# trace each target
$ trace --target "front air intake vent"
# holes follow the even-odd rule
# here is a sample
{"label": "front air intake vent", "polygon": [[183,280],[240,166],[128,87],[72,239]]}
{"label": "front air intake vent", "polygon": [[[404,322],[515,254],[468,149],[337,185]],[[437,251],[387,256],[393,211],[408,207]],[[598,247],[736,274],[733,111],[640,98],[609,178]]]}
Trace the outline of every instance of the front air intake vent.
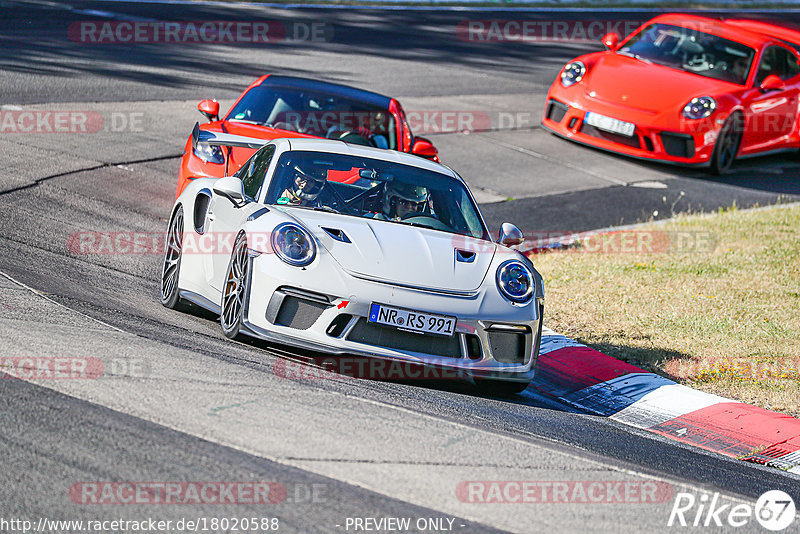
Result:
{"label": "front air intake vent", "polygon": [[323,227],[319,227],[334,239],[341,242],[347,243],[351,243],[351,241],[344,231],[340,229],[331,228]]}
{"label": "front air intake vent", "polygon": [[472,251],[468,251],[456,249],[455,254],[456,252],[456,259],[458,262],[469,263],[475,262],[476,253]]}
{"label": "front air intake vent", "polygon": [[266,318],[272,324],[303,330],[310,328],[325,310],[331,307],[330,300],[327,296],[294,288],[282,287],[274,292],[267,307]]}
{"label": "front air intake vent", "polygon": [[458,335],[448,337],[442,336],[430,336],[377,325],[368,321],[363,317],[358,319],[355,325],[346,337],[349,341],[397,350],[409,351],[451,358],[461,358],[462,354]]}
{"label": "front air intake vent", "polygon": [[499,325],[495,324],[487,329],[488,339],[493,358],[497,361],[503,363],[523,364],[526,360],[527,352],[526,348],[530,340],[530,330],[526,328],[521,328],[513,326]]}
{"label": "front air intake vent", "polygon": [[662,132],[660,135],[663,146],[666,153],[672,156],[686,158],[690,158],[694,156],[695,150],[694,140],[691,135],[668,132]]}
{"label": "front air intake vent", "polygon": [[556,122],[561,122],[566,114],[569,108],[567,105],[553,99],[549,99],[546,112],[546,117]]}

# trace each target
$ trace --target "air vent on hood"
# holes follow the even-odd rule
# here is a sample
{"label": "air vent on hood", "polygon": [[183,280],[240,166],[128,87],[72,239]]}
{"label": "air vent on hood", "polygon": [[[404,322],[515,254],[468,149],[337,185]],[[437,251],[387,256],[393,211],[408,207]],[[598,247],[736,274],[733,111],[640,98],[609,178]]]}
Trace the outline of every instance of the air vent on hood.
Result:
{"label": "air vent on hood", "polygon": [[468,263],[472,263],[475,259],[476,254],[472,251],[468,251],[456,249],[455,251],[456,257],[456,261],[461,262]]}
{"label": "air vent on hood", "polygon": [[324,231],[333,238],[339,241],[346,243],[351,243],[351,241],[347,235],[345,234],[343,230],[339,229],[332,228],[320,227]]}

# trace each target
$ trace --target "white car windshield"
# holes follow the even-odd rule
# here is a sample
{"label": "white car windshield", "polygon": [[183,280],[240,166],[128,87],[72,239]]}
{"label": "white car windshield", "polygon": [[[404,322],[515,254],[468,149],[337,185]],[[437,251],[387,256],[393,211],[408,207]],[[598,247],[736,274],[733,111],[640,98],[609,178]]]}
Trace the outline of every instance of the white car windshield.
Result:
{"label": "white car windshield", "polygon": [[444,174],[404,164],[350,155],[308,151],[289,151],[282,154],[278,162],[264,203],[305,208],[422,227],[484,239],[490,239],[477,208],[462,182]]}
{"label": "white car windshield", "polygon": [[651,24],[627,41],[617,52],[642,60],[690,72],[707,77],[744,84],[751,66],[756,51],[745,45],[711,34],[684,27],[664,24]]}

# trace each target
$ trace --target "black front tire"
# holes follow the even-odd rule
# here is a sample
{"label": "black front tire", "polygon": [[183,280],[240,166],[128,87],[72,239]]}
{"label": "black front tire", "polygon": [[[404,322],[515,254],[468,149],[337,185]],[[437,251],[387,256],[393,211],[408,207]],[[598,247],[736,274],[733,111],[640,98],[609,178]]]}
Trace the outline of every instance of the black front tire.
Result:
{"label": "black front tire", "polygon": [[169,225],[168,234],[166,240],[166,249],[162,269],[162,274],[160,284],[160,298],[162,305],[168,308],[179,310],[185,309],[186,305],[179,296],[179,279],[182,255],[183,225],[184,218],[183,207],[179,206],[173,215]]}
{"label": "black front tire", "polygon": [[251,264],[245,233],[240,233],[236,240],[226,273],[223,285],[220,319],[220,323],[223,334],[230,339],[241,340],[245,337],[242,332],[244,327],[244,313],[247,303]]}
{"label": "black front tire", "polygon": [[711,172],[716,175],[721,175],[729,169],[735,160],[739,150],[742,138],[743,130],[743,120],[740,114],[734,113],[726,120],[721,129],[714,147],[711,160]]}

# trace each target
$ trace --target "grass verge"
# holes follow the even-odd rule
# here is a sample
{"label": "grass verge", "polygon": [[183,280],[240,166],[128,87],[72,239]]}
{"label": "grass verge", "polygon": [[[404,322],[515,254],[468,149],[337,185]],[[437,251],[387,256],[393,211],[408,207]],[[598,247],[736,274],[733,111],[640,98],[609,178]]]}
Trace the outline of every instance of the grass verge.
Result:
{"label": "grass verge", "polygon": [[682,215],[663,224],[652,224],[626,231],[585,238],[570,249],[531,255],[545,281],[547,326],[605,353],[694,388],[800,417],[800,206],[793,205],[756,210],[726,210],[710,215]]}

